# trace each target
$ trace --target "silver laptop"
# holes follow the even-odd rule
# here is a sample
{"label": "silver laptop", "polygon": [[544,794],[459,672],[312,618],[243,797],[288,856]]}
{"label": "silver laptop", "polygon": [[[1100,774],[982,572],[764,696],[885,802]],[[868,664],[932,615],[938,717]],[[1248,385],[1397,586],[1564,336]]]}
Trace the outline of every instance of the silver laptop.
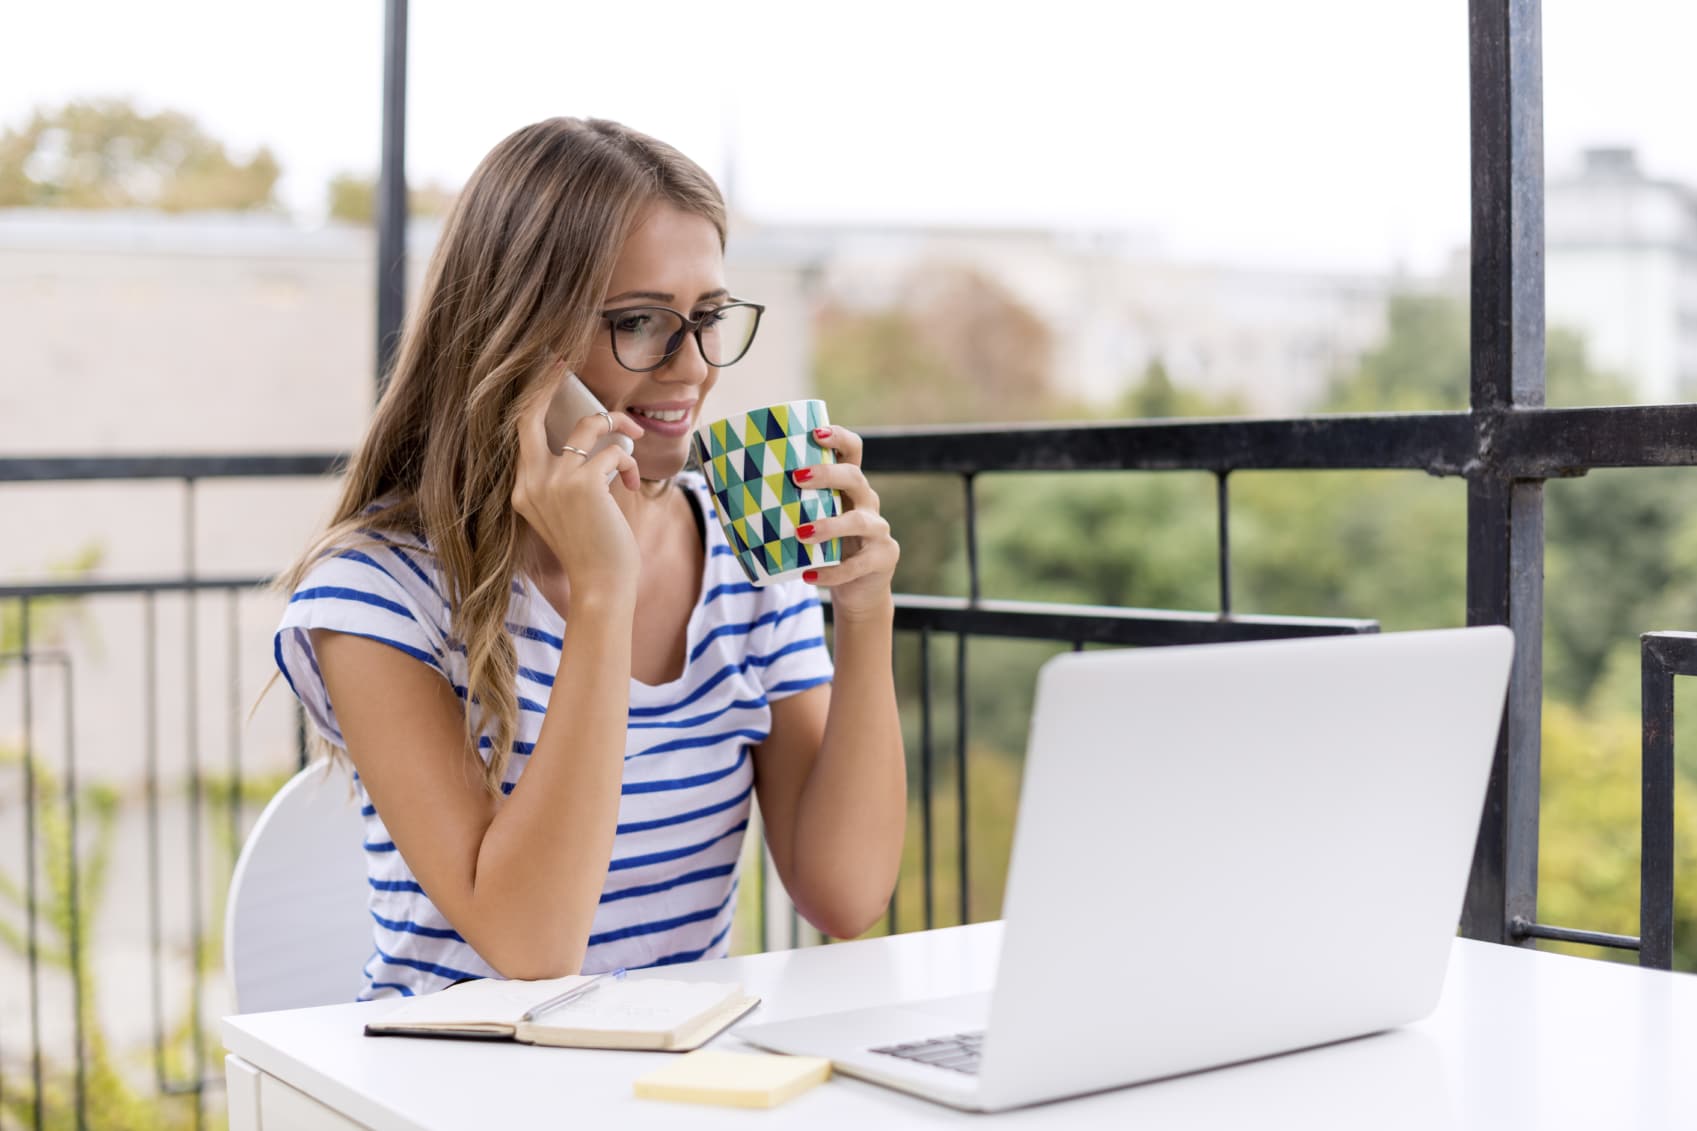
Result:
{"label": "silver laptop", "polygon": [[1505,698],[1514,640],[1505,627],[1071,654],[1050,660],[1040,671],[1004,909],[1006,927],[993,991],[737,1028],[738,1037],[771,1051],[829,1057],[842,1072],[965,1109],[996,1110],[1118,1087],[1351,1038],[1417,1020],[1435,1008],[1458,920]]}

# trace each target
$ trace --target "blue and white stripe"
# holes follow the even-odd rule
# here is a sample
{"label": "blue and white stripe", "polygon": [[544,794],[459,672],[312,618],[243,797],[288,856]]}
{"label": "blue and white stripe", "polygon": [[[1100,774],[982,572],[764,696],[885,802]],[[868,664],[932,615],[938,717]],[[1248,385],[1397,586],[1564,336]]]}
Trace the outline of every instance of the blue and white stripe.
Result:
{"label": "blue and white stripe", "polygon": [[[589,972],[691,961],[725,954],[735,902],[737,863],[748,822],[754,781],[751,749],[769,734],[772,702],[832,679],[815,589],[798,581],[758,590],[746,581],[712,513],[704,480],[692,473],[679,478],[708,516],[708,548],[700,594],[688,624],[686,668],[679,679],[657,687],[631,680],[624,780],[615,841],[584,967]],[[383,642],[433,668],[465,699],[465,651],[449,631],[434,559],[417,541],[388,536],[321,560],[292,595],[275,640],[276,662],[324,738],[345,745],[313,655],[310,628],[353,633]],[[364,822],[375,947],[364,969],[362,999],[430,992],[460,979],[495,974],[433,905],[401,855],[356,775]],[[519,720],[503,790],[510,793],[533,753],[560,656],[565,624],[532,586],[516,585],[507,625],[518,656]]]}

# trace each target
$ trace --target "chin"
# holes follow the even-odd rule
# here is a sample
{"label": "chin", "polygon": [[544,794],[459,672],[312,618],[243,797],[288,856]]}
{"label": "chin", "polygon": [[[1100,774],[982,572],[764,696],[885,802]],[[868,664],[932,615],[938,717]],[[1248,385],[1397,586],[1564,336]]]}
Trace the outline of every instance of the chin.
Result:
{"label": "chin", "polygon": [[674,440],[665,437],[665,442],[649,447],[639,440],[633,453],[637,461],[639,477],[645,480],[661,480],[673,478],[685,469],[691,456],[691,442],[688,436]]}

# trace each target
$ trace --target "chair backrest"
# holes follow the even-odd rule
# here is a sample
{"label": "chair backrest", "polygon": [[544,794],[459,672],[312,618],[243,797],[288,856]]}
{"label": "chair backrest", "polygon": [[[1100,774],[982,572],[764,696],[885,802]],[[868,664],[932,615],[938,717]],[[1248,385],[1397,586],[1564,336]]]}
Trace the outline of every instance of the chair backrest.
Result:
{"label": "chair backrest", "polygon": [[226,911],[225,958],[238,1012],[246,1013],[352,1001],[359,990],[362,969],[373,948],[373,930],[368,908],[368,882],[363,847],[363,822],[346,772],[319,762],[298,772],[268,803],[247,839],[234,869]]}

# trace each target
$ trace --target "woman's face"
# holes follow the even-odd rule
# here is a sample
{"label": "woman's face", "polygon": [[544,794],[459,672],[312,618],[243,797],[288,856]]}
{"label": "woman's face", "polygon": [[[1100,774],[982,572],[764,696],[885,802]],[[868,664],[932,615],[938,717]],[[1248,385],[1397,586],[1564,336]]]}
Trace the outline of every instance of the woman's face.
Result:
{"label": "woman's face", "polygon": [[[609,322],[601,318],[588,359],[578,376],[608,409],[629,413],[646,431],[635,443],[633,454],[643,479],[663,479],[679,473],[687,459],[692,431],[700,418],[702,402],[717,380],[718,370],[708,365],[692,336],[659,368],[641,374],[627,369],[615,358]],[[610,312],[644,306],[666,306],[690,318],[728,300],[718,233],[705,217],[662,203],[649,206],[626,242],[615,265],[607,296],[599,310]]]}

